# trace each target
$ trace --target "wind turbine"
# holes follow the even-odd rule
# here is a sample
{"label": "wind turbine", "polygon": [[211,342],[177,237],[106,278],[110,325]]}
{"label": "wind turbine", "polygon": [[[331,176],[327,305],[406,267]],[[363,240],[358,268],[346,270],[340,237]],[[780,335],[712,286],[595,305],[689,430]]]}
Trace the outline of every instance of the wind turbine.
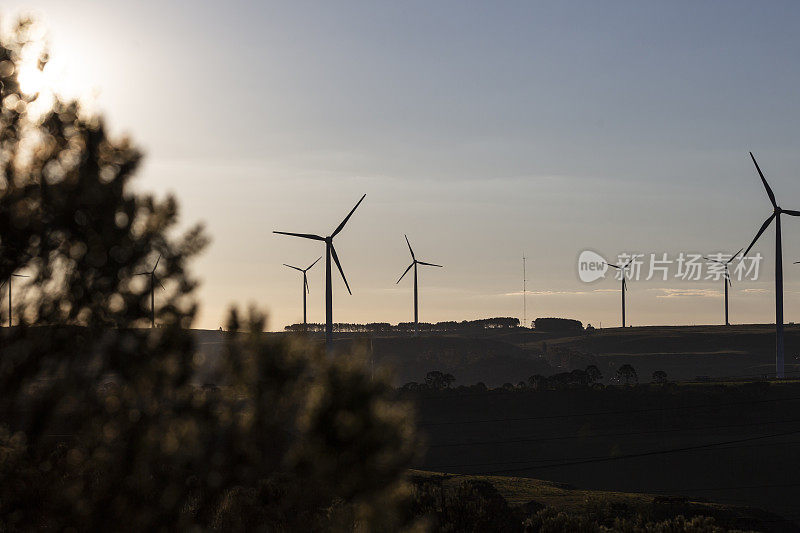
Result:
{"label": "wind turbine", "polygon": [[742,248],[727,261],[721,261],[705,257],[703,258],[709,261],[723,265],[725,270],[724,279],[724,290],[725,318],[725,325],[729,327],[729,310],[728,306],[729,292],[728,287],[732,286],[730,274],[728,266],[742,251]]}
{"label": "wind turbine", "polygon": [[621,294],[622,312],[622,327],[625,328],[626,326],[625,301],[625,294],[627,287],[625,276],[625,269],[632,263],[633,257],[626,264],[622,266],[608,263],[605,263],[609,266],[617,269],[622,272]]}
{"label": "wind turbine", "polygon": [[776,224],[775,228],[776,234],[775,285],[776,327],[776,378],[784,378],[784,355],[783,290],[782,245],[781,223],[780,215],[785,214],[793,216],[800,216],[800,211],[782,209],[777,203],[774,195],[751,151],[750,155],[762,181],[773,207],[773,212],[763,224],[742,257],[744,258],[762,234],[774,219]]}
{"label": "wind turbine", "polygon": [[414,270],[414,323],[415,335],[418,335],[418,272],[417,265],[432,266],[441,268],[443,266],[417,260],[414,253],[407,236],[404,235],[412,258],[412,262],[397,281],[396,284],[398,284],[413,266]]}
{"label": "wind turbine", "polygon": [[318,259],[314,261],[311,265],[304,269],[286,264],[282,264],[285,266],[296,270],[302,272],[303,276],[303,323],[305,327],[307,324],[307,293],[310,292],[307,280],[307,271],[311,269],[321,258],[320,256]]}
{"label": "wind turbine", "polygon": [[355,206],[334,231],[329,236],[325,237],[313,234],[306,234],[276,231],[273,231],[273,233],[321,241],[325,242],[326,250],[325,254],[326,262],[326,348],[329,354],[332,352],[333,342],[333,320],[331,266],[331,257],[332,257],[341,275],[349,293],[352,294],[335,250],[333,243],[333,239],[344,227],[353,213],[364,199],[366,195],[365,193]]}
{"label": "wind turbine", "polygon": [[[12,277],[26,278],[31,276],[19,274],[12,274],[7,281],[8,283],[8,300],[9,304],[8,307],[9,309],[8,326],[10,329],[12,326]],[[1,287],[5,282],[0,283],[0,289]]]}
{"label": "wind turbine", "polygon": [[146,275],[150,276],[151,307],[151,327],[155,328],[155,321],[154,298],[154,287],[157,280],[163,291],[165,289],[161,281],[157,279],[155,275],[155,271],[160,260],[161,255],[159,253],[156,263],[151,271],[141,272],[136,275]]}

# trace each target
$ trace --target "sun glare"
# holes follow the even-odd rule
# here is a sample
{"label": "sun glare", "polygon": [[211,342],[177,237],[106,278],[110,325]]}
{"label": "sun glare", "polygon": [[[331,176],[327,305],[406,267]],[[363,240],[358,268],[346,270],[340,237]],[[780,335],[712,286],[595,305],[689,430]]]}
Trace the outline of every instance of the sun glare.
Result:
{"label": "sun glare", "polygon": [[82,104],[89,104],[93,95],[86,83],[87,76],[76,65],[64,63],[58,53],[51,55],[44,67],[40,69],[40,60],[47,47],[43,42],[30,45],[25,50],[19,67],[18,78],[21,90],[28,95],[38,95],[36,101],[30,105],[28,111],[32,114],[38,114],[51,107],[56,97],[67,100],[77,100]]}

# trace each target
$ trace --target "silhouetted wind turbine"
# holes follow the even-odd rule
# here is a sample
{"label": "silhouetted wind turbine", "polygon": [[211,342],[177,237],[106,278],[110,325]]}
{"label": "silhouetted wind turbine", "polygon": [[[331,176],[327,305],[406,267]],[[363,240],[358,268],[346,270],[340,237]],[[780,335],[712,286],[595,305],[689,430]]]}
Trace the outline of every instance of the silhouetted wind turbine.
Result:
{"label": "silhouetted wind turbine", "polygon": [[282,264],[285,266],[302,272],[303,276],[303,323],[305,327],[307,324],[307,293],[310,291],[307,280],[307,271],[311,269],[321,258],[321,257],[314,261],[311,265],[304,269],[286,264]]}
{"label": "silhouetted wind turbine", "polygon": [[742,256],[744,258],[762,234],[774,219],[776,223],[775,229],[776,233],[775,283],[776,325],[776,377],[783,378],[784,374],[783,295],[782,243],[781,224],[780,214],[785,214],[793,216],[800,216],[800,211],[782,209],[777,203],[774,195],[751,151],[751,157],[771,202],[773,207],[773,212],[763,224],[751,243]]}
{"label": "silhouetted wind turbine", "polygon": [[414,323],[415,335],[418,335],[418,272],[417,265],[432,266],[441,268],[443,266],[417,260],[416,260],[414,252],[406,235],[405,238],[412,258],[412,262],[397,281],[396,284],[398,284],[413,266],[414,270]]}
{"label": "silhouetted wind turbine", "polygon": [[[31,276],[19,274],[11,274],[10,278],[7,280],[8,284],[8,301],[9,299],[8,306],[9,310],[8,325],[9,328],[12,327],[12,277],[26,278]],[[0,283],[0,289],[2,286],[5,282]]]}
{"label": "silhouetted wind turbine", "polygon": [[161,256],[160,253],[152,270],[150,271],[138,273],[137,275],[146,275],[150,276],[151,307],[151,327],[155,327],[155,321],[154,298],[154,287],[157,280],[163,291],[165,289],[161,281],[156,279],[155,272]]}
{"label": "silhouetted wind turbine", "polygon": [[349,293],[352,294],[335,250],[333,243],[333,239],[344,227],[353,213],[364,199],[366,195],[365,193],[352,210],[336,228],[330,236],[324,237],[317,235],[275,231],[273,233],[292,236],[321,241],[325,241],[326,249],[325,255],[326,259],[326,348],[329,354],[332,352],[333,338],[332,286],[331,275],[331,257],[332,257],[341,275]]}
{"label": "silhouetted wind turbine", "polygon": [[622,266],[608,263],[605,264],[622,271],[621,297],[622,308],[622,328],[626,327],[626,323],[625,294],[627,287],[625,276],[625,269],[629,266],[632,261],[632,259]]}
{"label": "silhouetted wind turbine", "polygon": [[724,276],[724,294],[725,316],[725,325],[729,327],[729,313],[728,304],[729,294],[728,287],[732,285],[728,265],[742,252],[742,248],[727,261],[721,261],[705,257],[704,259],[724,266],[725,273]]}

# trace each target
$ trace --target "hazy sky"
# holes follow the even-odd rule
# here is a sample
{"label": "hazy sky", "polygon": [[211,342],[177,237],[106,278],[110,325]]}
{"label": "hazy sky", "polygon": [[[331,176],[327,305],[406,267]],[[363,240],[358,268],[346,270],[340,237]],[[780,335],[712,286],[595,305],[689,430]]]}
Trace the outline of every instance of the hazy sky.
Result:
{"label": "hazy sky", "polygon": [[[431,321],[522,315],[522,252],[528,255],[528,317],[561,316],[609,326],[620,324],[618,282],[608,279],[585,285],[577,278],[577,255],[588,247],[611,259],[621,252],[732,252],[748,244],[771,208],[747,153],[754,150],[783,207],[800,209],[800,103],[800,2],[409,2],[196,2],[36,1],[13,4],[2,7],[4,18],[33,10],[46,21],[63,90],[91,94],[116,132],[128,132],[147,154],[136,187],[175,194],[182,200],[184,222],[205,221],[214,243],[194,267],[202,281],[200,327],[218,328],[230,303],[255,303],[271,313],[271,330],[302,319],[301,276],[280,264],[308,265],[324,251],[320,243],[272,235],[272,229],[328,234],[364,192],[368,196],[335,243],[354,295],[334,278],[335,321],[404,321],[412,319],[412,279],[394,283],[410,261],[402,234],[407,233],[419,257],[446,267],[420,270],[420,320]],[[716,323],[722,320],[722,282],[631,281],[627,317],[632,325]],[[774,230],[769,231],[755,249],[765,255],[760,281],[735,283],[731,297],[732,322],[773,321]],[[783,218],[787,321],[800,320],[800,225],[800,219]],[[309,320],[324,321],[324,270],[322,262],[310,272]]]}

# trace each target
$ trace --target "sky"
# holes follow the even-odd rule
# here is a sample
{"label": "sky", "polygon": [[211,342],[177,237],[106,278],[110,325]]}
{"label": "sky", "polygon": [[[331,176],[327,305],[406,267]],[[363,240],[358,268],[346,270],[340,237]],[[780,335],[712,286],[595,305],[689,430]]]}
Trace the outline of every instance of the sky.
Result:
{"label": "sky", "polygon": [[[203,220],[213,243],[193,267],[201,281],[198,327],[215,329],[224,323],[228,306],[254,304],[269,312],[271,330],[302,320],[302,276],[281,264],[309,265],[325,251],[321,243],[274,235],[273,230],[329,234],[365,192],[366,198],[335,243],[353,293],[334,275],[334,321],[399,323],[413,319],[411,278],[394,283],[411,261],[402,235],[407,234],[419,258],[445,267],[420,269],[420,321],[435,321],[523,315],[522,256],[527,255],[527,317],[564,316],[603,327],[620,325],[619,283],[610,276],[587,284],[578,277],[577,258],[587,248],[612,261],[621,253],[732,253],[748,244],[772,209],[747,152],[753,150],[782,207],[800,210],[800,102],[800,5],[796,2],[709,1],[637,2],[428,2],[219,2],[10,0],[0,10],[5,23],[21,13],[35,13],[45,25],[52,52],[52,82],[63,95],[81,97],[104,115],[113,133],[129,135],[146,154],[135,188],[179,197],[184,227]],[[631,280],[626,313],[629,324],[715,324],[723,320],[722,281],[675,279],[673,266],[668,280]],[[733,281],[730,306],[732,323],[774,322],[774,229],[768,230],[752,251],[763,255],[758,280]],[[800,218],[783,217],[786,321],[800,320]],[[324,321],[324,264],[310,270],[309,321]]]}

